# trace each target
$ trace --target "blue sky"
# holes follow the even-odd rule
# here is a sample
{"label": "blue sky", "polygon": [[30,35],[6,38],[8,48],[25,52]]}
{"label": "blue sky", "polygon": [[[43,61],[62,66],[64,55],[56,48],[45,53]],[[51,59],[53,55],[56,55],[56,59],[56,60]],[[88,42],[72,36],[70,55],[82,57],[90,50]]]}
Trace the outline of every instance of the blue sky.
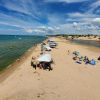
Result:
{"label": "blue sky", "polygon": [[48,34],[53,34],[57,33],[68,34],[77,34],[75,33],[82,34],[99,34],[100,36],[100,0],[0,0],[0,34],[30,34],[28,35],[35,34],[39,35]]}

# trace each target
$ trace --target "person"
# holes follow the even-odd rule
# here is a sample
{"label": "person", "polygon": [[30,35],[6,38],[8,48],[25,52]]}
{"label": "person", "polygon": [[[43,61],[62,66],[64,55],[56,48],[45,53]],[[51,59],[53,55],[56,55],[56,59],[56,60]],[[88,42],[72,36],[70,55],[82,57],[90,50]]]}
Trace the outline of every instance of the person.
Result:
{"label": "person", "polygon": [[44,70],[49,69],[49,71],[52,70],[51,65],[51,63],[49,62],[41,62],[40,65],[42,70],[43,67]]}
{"label": "person", "polygon": [[68,49],[68,54],[69,56],[70,52]]}
{"label": "person", "polygon": [[40,62],[39,64],[39,68],[42,69],[44,66],[44,62]]}
{"label": "person", "polygon": [[83,60],[85,63],[88,58],[87,56],[86,56],[85,55]]}
{"label": "person", "polygon": [[74,59],[72,60],[77,60],[79,58],[76,56],[72,58]]}
{"label": "person", "polygon": [[90,62],[89,58],[87,57],[86,56],[85,64],[89,64]]}
{"label": "person", "polygon": [[47,69],[48,67],[49,71],[52,70],[51,65],[51,63],[47,62],[45,62],[45,69]]}
{"label": "person", "polygon": [[37,66],[36,57],[32,57],[31,62],[31,67],[32,65],[34,69],[35,67],[35,71]]}
{"label": "person", "polygon": [[98,60],[100,60],[100,56],[99,55]]}
{"label": "person", "polygon": [[83,61],[84,59],[84,57],[82,56],[78,58],[80,59],[78,60]]}

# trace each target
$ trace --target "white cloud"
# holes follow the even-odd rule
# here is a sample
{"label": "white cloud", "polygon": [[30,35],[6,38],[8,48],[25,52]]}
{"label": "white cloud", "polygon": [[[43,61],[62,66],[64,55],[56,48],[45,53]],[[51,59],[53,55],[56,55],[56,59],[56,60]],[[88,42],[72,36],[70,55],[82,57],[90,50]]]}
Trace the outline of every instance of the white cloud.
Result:
{"label": "white cloud", "polygon": [[24,31],[30,33],[42,34],[46,35],[44,34],[51,34],[58,33],[60,31],[60,27],[54,26],[55,27],[47,26],[39,26],[35,28],[28,28],[26,29],[25,27]]}
{"label": "white cloud", "polygon": [[92,6],[89,7],[95,8],[99,6],[100,6],[100,1],[99,0],[97,1],[90,5]]}
{"label": "white cloud", "polygon": [[100,23],[100,18],[94,18],[93,21],[94,22]]}
{"label": "white cloud", "polygon": [[29,32],[27,33],[32,33],[33,31],[33,29],[26,29],[23,31]]}
{"label": "white cloud", "polygon": [[75,12],[76,13],[72,13],[66,14],[70,17],[77,18],[84,18],[89,17],[93,17],[93,15],[91,16],[92,15],[88,13],[87,15],[87,13],[83,13]]}
{"label": "white cloud", "polygon": [[45,0],[45,2],[60,2],[73,3],[78,2],[89,1],[87,0]]}
{"label": "white cloud", "polygon": [[9,23],[0,21],[0,24],[5,25],[17,27],[21,28],[21,26],[19,25],[14,25],[13,23],[13,25]]}
{"label": "white cloud", "polygon": [[40,29],[36,28],[37,29],[32,29],[28,28],[30,29],[24,29],[24,31],[30,33],[35,33],[33,32],[38,33],[45,33],[45,30]]}
{"label": "white cloud", "polygon": [[[87,11],[87,13],[93,14],[95,12],[95,13],[100,13],[100,8],[98,8],[100,6],[100,0],[98,0],[90,5],[89,7],[89,10]],[[98,8],[98,9],[97,8]]]}
{"label": "white cloud", "polygon": [[73,22],[73,26],[75,27],[79,24],[77,22]]}
{"label": "white cloud", "polygon": [[[67,14],[66,19],[65,18],[63,15],[57,15],[56,13],[54,14],[49,14],[49,13],[44,11],[44,13],[40,11],[39,10],[36,6],[34,2],[34,0],[11,0],[14,1],[19,2],[19,4],[13,3],[10,2],[10,0],[8,0],[9,2],[5,2],[4,5],[8,9],[16,11],[20,13],[24,13],[28,15],[31,15],[32,17],[40,20],[40,17],[46,13],[46,17],[48,17],[48,25],[42,25],[41,23],[37,22],[34,20],[32,20],[32,22],[25,21],[12,16],[6,15],[0,13],[0,23],[4,25],[8,25],[17,27],[22,28],[24,32],[30,33],[30,34],[35,32],[36,33],[42,34],[42,33],[46,34],[44,33],[88,33],[95,32],[91,30],[97,30],[99,27],[98,28],[97,23],[100,23],[100,19],[97,15],[93,14],[93,10],[99,6],[100,5],[100,1],[99,0],[95,2],[88,7],[91,8],[84,13],[77,12],[73,13],[71,13]],[[48,3],[49,2],[58,2],[73,3],[77,2],[90,1],[88,0],[43,0]]]}
{"label": "white cloud", "polygon": [[41,25],[42,24],[38,22],[34,20],[33,19],[34,23],[33,22],[31,23],[32,22],[29,23],[28,21],[24,21],[15,17],[8,15],[7,15],[0,13],[0,23],[3,24],[7,25],[14,26],[22,28],[29,28],[36,27]]}
{"label": "white cloud", "polygon": [[21,13],[24,14],[31,16],[35,19],[39,20],[39,19],[38,15],[43,14],[41,12],[36,5],[36,1],[35,3],[34,0],[9,0],[5,1],[7,2],[3,1],[3,4],[0,4],[1,6],[4,5],[2,6],[10,10],[15,11],[21,14]]}

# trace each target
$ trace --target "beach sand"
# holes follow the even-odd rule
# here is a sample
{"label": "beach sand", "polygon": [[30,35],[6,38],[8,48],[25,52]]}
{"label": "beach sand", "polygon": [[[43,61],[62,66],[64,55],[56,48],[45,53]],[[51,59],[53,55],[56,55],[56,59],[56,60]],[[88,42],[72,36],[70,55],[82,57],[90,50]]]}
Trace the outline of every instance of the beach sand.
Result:
{"label": "beach sand", "polygon": [[[6,74],[6,78],[0,82],[0,100],[100,100],[100,62],[96,62],[98,63],[94,66],[90,65],[85,65],[84,63],[80,64],[74,63],[76,62],[72,60],[73,54],[72,56],[72,52],[76,50],[80,52],[83,56],[85,55],[92,59],[92,58],[96,58],[99,56],[100,52],[93,51],[88,48],[90,47],[75,44],[71,44],[69,41],[62,39],[56,38],[56,40],[58,43],[58,44],[57,48],[53,49],[51,52],[52,57],[54,61],[54,64],[52,64],[53,70],[51,71],[39,69],[33,69],[30,64],[32,56],[39,56],[40,52],[40,45],[38,45],[28,57],[26,57],[22,63],[15,67],[17,68],[10,74],[7,76]],[[68,54],[67,50],[70,50],[70,54]]]}
{"label": "beach sand", "polygon": [[[76,40],[91,40],[89,41],[93,40],[91,41],[96,41],[100,42],[100,36],[99,35],[97,36],[88,36],[90,37],[86,36],[87,37],[81,36],[77,38],[75,36],[73,39]],[[68,36],[68,39],[72,39],[72,38],[71,36]]]}

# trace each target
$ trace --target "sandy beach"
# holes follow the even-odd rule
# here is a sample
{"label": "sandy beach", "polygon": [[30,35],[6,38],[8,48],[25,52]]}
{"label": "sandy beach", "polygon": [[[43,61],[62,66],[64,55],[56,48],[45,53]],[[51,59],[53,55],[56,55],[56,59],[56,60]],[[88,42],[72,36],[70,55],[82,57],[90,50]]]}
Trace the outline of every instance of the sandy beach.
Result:
{"label": "sandy beach", "polygon": [[[57,48],[52,49],[51,54],[54,61],[54,64],[52,64],[53,70],[51,71],[39,69],[37,67],[36,71],[30,64],[32,56],[39,56],[40,52],[40,45],[37,46],[31,53],[31,54],[26,57],[23,62],[17,65],[15,69],[11,72],[9,72],[9,71],[4,74],[3,75],[4,79],[3,80],[1,76],[0,79],[1,79],[0,84],[0,100],[100,100],[100,77],[99,79],[100,73],[100,61],[98,61],[96,65],[85,65],[84,63],[80,64],[74,63],[76,62],[72,60],[73,55],[72,54],[73,51],[79,51],[81,55],[85,56],[85,55],[92,59],[92,58],[96,58],[95,59],[99,56],[100,56],[100,51],[96,52],[96,49],[95,51],[90,49],[89,47],[75,44],[72,44],[68,41],[64,39],[56,38],[56,40],[58,44]],[[68,51],[69,49],[70,53],[68,54],[67,50]],[[9,73],[11,74],[6,74]]]}

